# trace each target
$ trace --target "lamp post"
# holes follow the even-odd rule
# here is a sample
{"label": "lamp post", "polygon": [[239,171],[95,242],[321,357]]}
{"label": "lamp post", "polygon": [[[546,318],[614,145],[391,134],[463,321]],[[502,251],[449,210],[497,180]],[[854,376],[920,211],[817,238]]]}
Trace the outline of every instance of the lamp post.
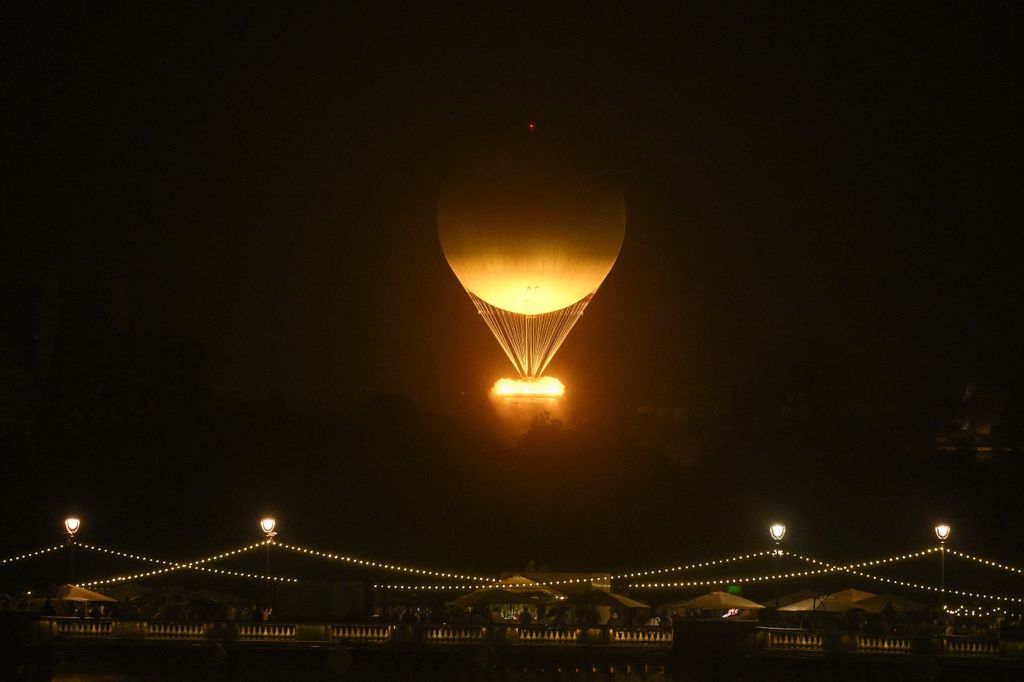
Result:
{"label": "lamp post", "polygon": [[64,521],[64,526],[67,536],[67,540],[69,548],[69,583],[73,583],[74,579],[74,536],[80,528],[81,524],[81,520],[77,517],[67,517]]}
{"label": "lamp post", "polygon": [[272,517],[265,517],[260,520],[260,528],[264,533],[266,538],[265,557],[266,597],[267,605],[272,607],[270,603],[272,597],[271,582],[269,571],[270,555],[270,547],[276,534],[275,530],[276,524],[276,520]]}
{"label": "lamp post", "polygon": [[780,546],[783,538],[786,532],[786,526],[778,521],[770,525],[769,530],[770,535],[775,545],[773,552],[776,575],[775,586],[775,609],[777,610],[779,606],[780,579],[778,575],[780,572],[780,562],[783,552]]}
{"label": "lamp post", "polygon": [[940,590],[943,612],[946,608],[945,593],[945,544],[951,533],[951,526],[947,523],[943,522],[935,525],[934,530],[936,536],[940,544]]}

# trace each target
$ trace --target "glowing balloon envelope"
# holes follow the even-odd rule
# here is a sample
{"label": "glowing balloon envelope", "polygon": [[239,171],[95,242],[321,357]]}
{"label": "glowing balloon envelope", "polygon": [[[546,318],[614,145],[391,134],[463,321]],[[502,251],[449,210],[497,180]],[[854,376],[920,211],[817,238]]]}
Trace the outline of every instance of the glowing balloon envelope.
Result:
{"label": "glowing balloon envelope", "polygon": [[539,378],[613,266],[624,239],[626,214],[622,194],[614,180],[600,173],[598,165],[583,162],[567,148],[533,132],[488,145],[463,160],[442,191],[438,211],[439,238],[448,263],[521,376]]}

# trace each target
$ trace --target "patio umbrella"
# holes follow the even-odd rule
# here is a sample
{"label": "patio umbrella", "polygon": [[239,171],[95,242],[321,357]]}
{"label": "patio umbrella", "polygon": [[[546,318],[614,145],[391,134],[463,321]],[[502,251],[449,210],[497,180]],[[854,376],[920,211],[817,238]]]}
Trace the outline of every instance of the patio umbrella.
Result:
{"label": "patio umbrella", "polygon": [[118,583],[104,586],[98,589],[101,593],[118,601],[125,599],[132,600],[140,596],[153,591],[153,588],[133,583]]}
{"label": "patio umbrella", "polygon": [[887,609],[897,613],[910,613],[923,612],[927,610],[927,606],[915,601],[899,595],[885,593],[857,602],[857,606],[871,613],[881,613]]}
{"label": "patio umbrella", "polygon": [[574,605],[597,606],[607,606],[613,608],[650,608],[648,605],[630,598],[626,596],[614,593],[609,590],[600,588],[596,588],[589,591],[570,596],[562,603]]}
{"label": "patio umbrella", "polygon": [[857,602],[841,599],[836,599],[827,595],[822,597],[810,599],[802,600],[778,609],[781,612],[843,612],[855,609],[862,608]]}
{"label": "patio umbrella", "polygon": [[718,591],[714,591],[695,598],[675,603],[672,608],[677,609],[719,610],[738,609],[763,609],[762,605],[734,594]]}
{"label": "patio umbrella", "polygon": [[847,589],[832,593],[829,597],[854,602],[858,602],[876,596],[875,594],[854,588],[847,588]]}
{"label": "patio umbrella", "polygon": [[68,601],[91,602],[115,602],[115,599],[91,590],[70,584],[62,584],[45,588],[39,592],[37,596],[53,600]]}
{"label": "patio umbrella", "polygon": [[776,604],[776,599],[771,599],[762,603],[763,607],[775,608],[789,605],[802,600],[809,599],[819,596],[813,591],[809,589],[802,589],[797,591],[785,594],[779,597]]}
{"label": "patio umbrella", "polygon": [[453,600],[452,604],[463,607],[467,606],[508,604],[546,603],[552,601],[560,601],[565,599],[564,595],[557,591],[538,584],[534,581],[521,576],[513,576],[497,582],[490,586],[476,591]]}

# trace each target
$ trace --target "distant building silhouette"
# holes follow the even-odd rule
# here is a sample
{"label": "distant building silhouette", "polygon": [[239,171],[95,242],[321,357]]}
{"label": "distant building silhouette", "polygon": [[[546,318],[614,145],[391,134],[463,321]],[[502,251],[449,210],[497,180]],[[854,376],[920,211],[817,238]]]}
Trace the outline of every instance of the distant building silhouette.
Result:
{"label": "distant building silhouette", "polygon": [[972,379],[966,386],[951,423],[937,432],[936,439],[937,450],[944,453],[967,455],[982,462],[1007,455],[1024,453],[1024,397],[1021,383],[1006,374],[996,378],[981,376]]}
{"label": "distant building silhouette", "polygon": [[200,343],[169,331],[154,335],[135,332],[131,324],[128,277],[115,272],[92,271],[57,274],[53,272],[38,278],[2,282],[4,304],[0,329],[0,436],[31,432],[43,421],[68,425],[118,424],[169,412],[198,409],[208,395],[205,349]]}

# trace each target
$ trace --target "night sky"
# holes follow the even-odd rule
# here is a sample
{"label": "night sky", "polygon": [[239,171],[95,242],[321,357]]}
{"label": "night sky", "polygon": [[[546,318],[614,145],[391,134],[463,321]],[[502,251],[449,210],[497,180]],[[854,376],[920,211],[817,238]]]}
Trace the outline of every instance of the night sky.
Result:
{"label": "night sky", "polygon": [[[834,557],[926,546],[936,517],[951,518],[966,549],[1019,561],[1021,452],[987,465],[937,454],[934,434],[950,425],[969,380],[988,382],[1020,413],[1021,339],[1020,273],[1022,17],[1020,7],[837,7],[821,3],[656,10],[628,4],[582,12],[545,4],[463,12],[339,2],[331,9],[83,6],[0,16],[5,70],[2,137],[3,359],[13,425],[4,432],[4,555],[51,542],[66,509],[79,510],[94,541],[179,555],[249,541],[264,509],[281,517],[282,533],[333,549],[431,564],[510,570],[532,559],[565,568],[617,569],[762,547],[772,515],[788,518],[796,546]],[[585,134],[620,176],[627,206],[626,239],[618,262],[548,370],[569,385],[573,416],[561,431],[514,443],[499,433],[484,394],[511,367],[446,264],[435,232],[438,191],[457,152],[482,136],[532,122],[544,129]],[[639,406],[684,408],[686,422],[652,445],[636,422]]]}

